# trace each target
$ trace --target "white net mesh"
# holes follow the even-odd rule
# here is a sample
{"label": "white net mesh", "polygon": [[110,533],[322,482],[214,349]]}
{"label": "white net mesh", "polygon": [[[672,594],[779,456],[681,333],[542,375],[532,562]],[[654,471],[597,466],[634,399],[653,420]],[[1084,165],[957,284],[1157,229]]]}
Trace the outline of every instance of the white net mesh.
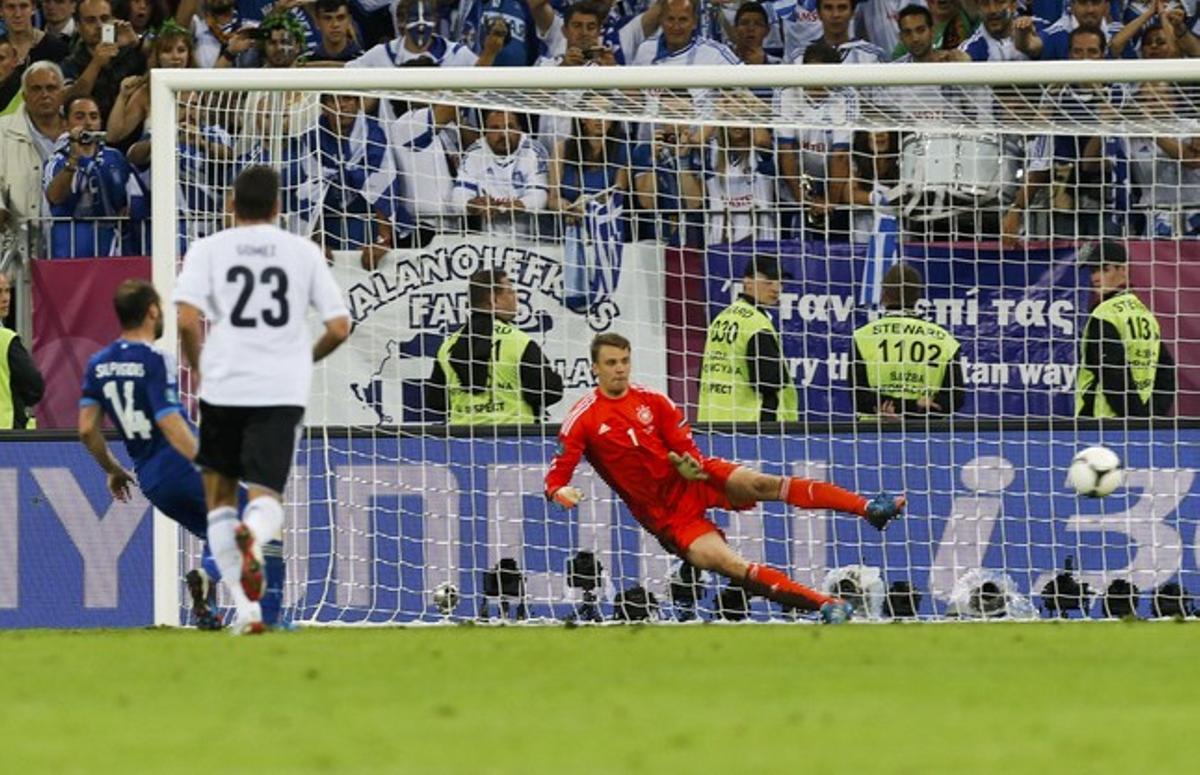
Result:
{"label": "white net mesh", "polygon": [[[1176,585],[1198,589],[1194,482],[1200,385],[1200,273],[1200,94],[1194,84],[1133,67],[1128,83],[1023,85],[952,84],[771,86],[688,89],[447,89],[177,90],[178,166],[154,182],[178,187],[180,249],[222,225],[231,180],[247,163],[270,163],[283,173],[283,225],[324,245],[354,318],[350,342],[320,366],[289,490],[287,605],[294,619],[313,622],[407,622],[452,616],[613,617],[642,614],[635,602],[650,593],[662,618],[741,618],[746,604],[737,587],[706,573],[698,581],[648,534],[586,463],[574,477],[588,498],[572,513],[547,504],[542,487],[559,423],[593,385],[588,344],[596,333],[617,332],[632,340],[634,380],[669,394],[689,418],[738,422],[696,425],[701,450],[772,473],[826,479],[858,493],[906,492],[911,515],[881,535],[857,517],[774,504],[709,515],[744,557],[778,566],[802,583],[856,598],[866,613],[977,616],[1100,611],[1132,583],[1144,614]],[[1077,390],[1092,352],[1082,343],[1093,304],[1092,242],[1114,239],[1127,249],[1129,285],[1152,312],[1175,365],[1135,362],[1123,391]],[[450,364],[455,334],[469,321],[468,279],[483,269],[503,269],[517,293],[512,325],[536,345],[530,363],[510,366],[511,394],[480,393],[457,408],[445,381],[500,380],[492,356]],[[777,349],[751,357],[728,385],[701,387],[723,336],[733,345],[747,337],[717,319],[739,296],[767,312]],[[1103,500],[1079,500],[1063,480],[1074,453],[1094,443],[1117,450],[1126,467],[1126,486]],[[900,316],[884,278],[901,261],[919,272],[919,288]],[[859,339],[854,332],[898,317],[893,338]],[[922,339],[902,321],[935,322],[951,340]],[[753,599],[751,618],[791,616],[776,605]],[[761,287],[759,265],[779,268],[776,296]]]}

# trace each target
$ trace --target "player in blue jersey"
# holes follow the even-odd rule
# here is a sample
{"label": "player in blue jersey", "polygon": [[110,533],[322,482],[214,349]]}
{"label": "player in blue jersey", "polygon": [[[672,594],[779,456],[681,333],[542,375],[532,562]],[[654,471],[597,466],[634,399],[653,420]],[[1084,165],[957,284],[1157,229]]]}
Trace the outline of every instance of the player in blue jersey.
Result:
{"label": "player in blue jersey", "polygon": [[[108,476],[108,487],[116,499],[127,500],[130,485],[136,483],[146,498],[161,512],[204,541],[206,535],[207,513],[201,476],[191,462],[198,450],[197,431],[187,419],[179,400],[174,358],[153,345],[162,335],[163,321],[160,297],[152,285],[141,279],[128,279],[119,286],[113,303],[122,328],[122,336],[90,358],[84,377],[79,416],[79,437]],[[214,609],[214,592],[219,573],[205,542],[202,569],[189,571],[187,580],[197,624],[202,629],[221,629],[221,619]],[[264,545],[264,563],[267,588],[262,601],[263,620],[266,625],[278,624],[284,573],[281,541]],[[102,416],[107,415],[121,435],[135,470],[131,473],[112,455],[101,433]]]}

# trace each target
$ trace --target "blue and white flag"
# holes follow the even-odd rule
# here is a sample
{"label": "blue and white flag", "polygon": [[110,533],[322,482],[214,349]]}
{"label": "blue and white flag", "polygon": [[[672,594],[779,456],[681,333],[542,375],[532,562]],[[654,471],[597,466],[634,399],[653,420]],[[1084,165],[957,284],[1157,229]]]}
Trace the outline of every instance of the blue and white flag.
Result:
{"label": "blue and white flag", "polygon": [[877,189],[872,194],[872,200],[875,204],[872,236],[867,248],[867,256],[858,300],[860,305],[870,307],[877,307],[880,303],[883,279],[889,268],[899,260],[900,246],[897,219],[894,209],[889,206],[886,196]]}
{"label": "blue and white flag", "polygon": [[615,192],[602,193],[598,195],[585,197],[581,217],[566,226],[564,245],[564,302],[569,309],[580,313],[590,309],[598,302],[614,295],[618,285],[622,260],[621,220],[623,212],[623,195]]}

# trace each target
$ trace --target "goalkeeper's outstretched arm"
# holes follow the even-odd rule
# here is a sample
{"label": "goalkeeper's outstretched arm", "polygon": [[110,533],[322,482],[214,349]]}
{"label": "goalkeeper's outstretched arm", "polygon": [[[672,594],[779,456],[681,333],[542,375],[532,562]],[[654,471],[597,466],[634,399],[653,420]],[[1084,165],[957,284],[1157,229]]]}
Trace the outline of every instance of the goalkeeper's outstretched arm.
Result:
{"label": "goalkeeper's outstretched arm", "polygon": [[586,441],[584,424],[572,411],[560,430],[558,450],[551,462],[544,481],[546,498],[553,501],[566,508],[574,507],[583,497],[582,491],[569,485],[575,469],[582,458]]}

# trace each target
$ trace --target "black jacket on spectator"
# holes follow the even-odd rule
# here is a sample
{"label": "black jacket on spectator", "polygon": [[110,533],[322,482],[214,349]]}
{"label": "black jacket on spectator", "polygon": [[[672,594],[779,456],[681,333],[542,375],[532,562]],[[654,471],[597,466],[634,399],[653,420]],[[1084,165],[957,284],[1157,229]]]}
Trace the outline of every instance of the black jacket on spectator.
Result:
{"label": "black jacket on spectator", "polygon": [[45,386],[43,378],[33,361],[32,357],[22,344],[18,337],[11,341],[8,352],[8,361],[13,408],[13,429],[24,429],[28,423],[29,414],[27,408],[39,402],[44,394]]}
{"label": "black jacket on spectator", "polygon": [[0,111],[8,105],[20,90],[22,76],[29,65],[41,61],[50,61],[56,63],[63,62],[70,52],[70,46],[60,37],[52,33],[46,33],[40,41],[30,49],[27,60],[17,66],[8,79],[0,83]]}
{"label": "black jacket on spectator", "polygon": [[[1159,358],[1156,368],[1153,390],[1150,401],[1144,401],[1136,389],[1132,375],[1127,365],[1125,348],[1119,330],[1110,322],[1090,317],[1086,324],[1081,351],[1081,365],[1094,371],[1098,378],[1097,389],[1102,390],[1108,404],[1118,417],[1137,417],[1168,416],[1174,403],[1176,388],[1175,363],[1165,343],[1160,343]],[[1094,416],[1095,388],[1085,399],[1082,416]],[[1103,296],[1101,303],[1114,295],[1125,293],[1126,289],[1117,289]]]}
{"label": "black jacket on spectator", "polygon": [[[481,390],[488,385],[492,351],[493,315],[489,312],[473,312],[459,337],[450,350],[449,359],[463,388],[471,392]],[[536,417],[541,417],[544,408],[561,400],[563,393],[563,379],[547,361],[539,345],[531,340],[522,354],[520,372],[522,397]],[[425,408],[430,411],[445,412],[447,408],[446,381],[440,363],[435,363],[433,371],[425,390]]]}
{"label": "black jacket on spectator", "polygon": [[[126,77],[144,74],[147,68],[147,63],[139,45],[131,45],[120,50],[117,56],[98,74],[90,96],[96,101],[102,117],[106,120],[119,93],[121,83]],[[70,55],[61,64],[65,79],[69,83],[76,81],[91,61],[92,55],[81,39],[75,38],[71,45]]]}

